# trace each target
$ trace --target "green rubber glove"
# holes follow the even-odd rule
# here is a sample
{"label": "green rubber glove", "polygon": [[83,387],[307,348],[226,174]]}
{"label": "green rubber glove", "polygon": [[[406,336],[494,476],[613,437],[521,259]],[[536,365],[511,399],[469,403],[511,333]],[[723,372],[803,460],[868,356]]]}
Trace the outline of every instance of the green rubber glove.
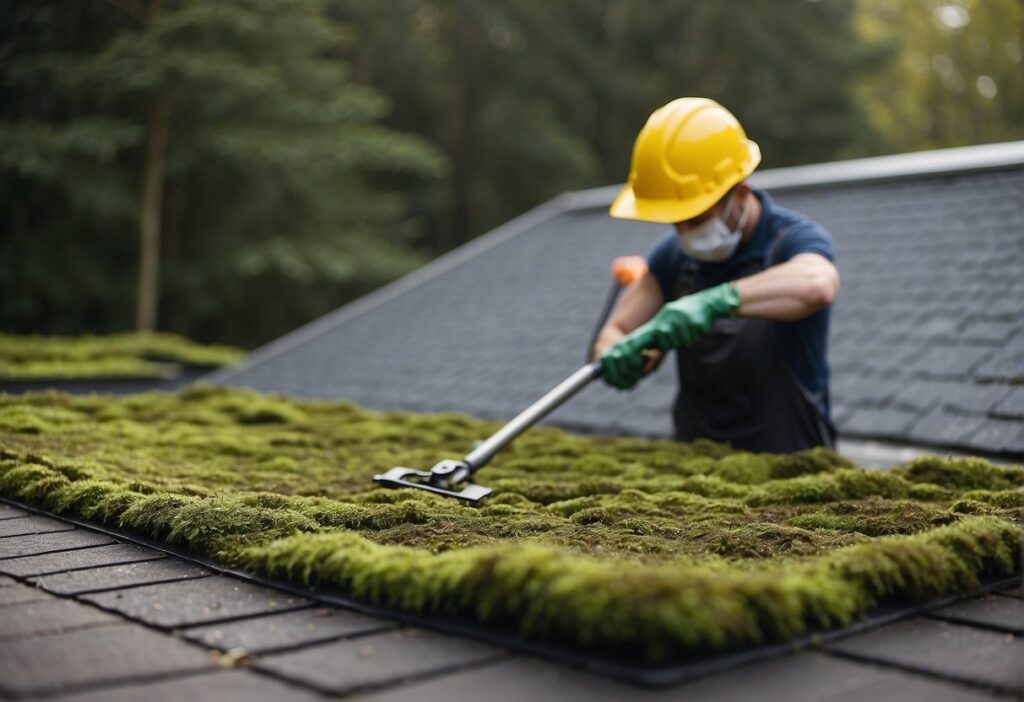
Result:
{"label": "green rubber glove", "polygon": [[607,384],[623,389],[631,388],[644,376],[643,368],[645,364],[644,349],[657,349],[663,351],[691,345],[707,333],[717,319],[732,315],[740,306],[739,294],[732,285],[726,283],[665,303],[651,320],[624,337],[600,358]]}

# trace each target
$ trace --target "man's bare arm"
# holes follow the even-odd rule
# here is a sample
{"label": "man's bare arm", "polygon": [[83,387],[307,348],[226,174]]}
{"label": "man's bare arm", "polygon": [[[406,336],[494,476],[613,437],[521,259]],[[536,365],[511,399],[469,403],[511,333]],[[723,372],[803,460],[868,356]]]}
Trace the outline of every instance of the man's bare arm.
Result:
{"label": "man's bare arm", "polygon": [[733,285],[739,293],[740,305],[736,316],[784,321],[793,321],[805,318],[831,305],[839,289],[840,282],[838,271],[829,260],[819,254],[805,253],[796,256],[787,262],[770,267],[754,275],[734,281]]}
{"label": "man's bare arm", "polygon": [[627,287],[610,317],[601,330],[593,350],[593,358],[598,358],[611,346],[625,335],[650,319],[665,302],[659,286],[654,276],[648,272],[635,282]]}

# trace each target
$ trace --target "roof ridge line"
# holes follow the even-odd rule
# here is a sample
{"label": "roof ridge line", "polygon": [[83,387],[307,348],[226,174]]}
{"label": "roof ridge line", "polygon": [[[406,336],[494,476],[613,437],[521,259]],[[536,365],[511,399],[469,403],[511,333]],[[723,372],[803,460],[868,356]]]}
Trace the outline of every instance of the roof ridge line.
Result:
{"label": "roof ridge line", "polygon": [[340,325],[408,292],[470,260],[571,209],[569,194],[562,194],[447,252],[396,280],[384,285],[309,322],[304,325],[249,352],[242,363],[214,371],[198,379],[202,382],[221,383],[262,364]]}
{"label": "roof ridge line", "polygon": [[[887,155],[778,168],[755,172],[748,180],[755,187],[776,190],[825,187],[838,185],[887,181],[934,175],[968,173],[1024,166],[1024,140]],[[607,208],[624,185],[619,184],[576,191],[566,193],[570,210]]]}

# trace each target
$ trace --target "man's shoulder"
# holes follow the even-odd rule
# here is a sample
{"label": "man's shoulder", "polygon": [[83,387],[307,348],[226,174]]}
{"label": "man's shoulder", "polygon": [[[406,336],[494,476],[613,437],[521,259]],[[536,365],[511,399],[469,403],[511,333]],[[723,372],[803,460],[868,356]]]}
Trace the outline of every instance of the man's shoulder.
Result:
{"label": "man's shoulder", "polygon": [[678,237],[674,229],[669,228],[663,237],[659,239],[651,249],[647,257],[649,271],[655,278],[663,295],[667,299],[672,298],[673,283],[680,270],[682,270],[689,258],[682,250]]}
{"label": "man's shoulder", "polygon": [[771,199],[770,204],[773,228],[777,230],[795,230],[806,229],[831,239],[831,236],[823,226],[803,213],[780,205]]}
{"label": "man's shoulder", "polygon": [[771,224],[775,234],[771,250],[771,258],[778,262],[788,260],[801,253],[817,253],[824,256],[830,260],[834,260],[833,241],[831,234],[820,224],[801,212],[778,205],[773,202],[771,206],[772,219]]}

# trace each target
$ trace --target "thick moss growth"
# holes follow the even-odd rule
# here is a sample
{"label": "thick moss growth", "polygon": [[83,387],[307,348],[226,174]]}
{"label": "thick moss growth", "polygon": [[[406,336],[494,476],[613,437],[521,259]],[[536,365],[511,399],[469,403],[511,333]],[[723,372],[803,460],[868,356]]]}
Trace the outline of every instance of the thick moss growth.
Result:
{"label": "thick moss growth", "polygon": [[420,491],[379,489],[369,478],[395,465],[428,468],[441,458],[458,457],[498,426],[460,416],[370,412],[347,403],[300,402],[238,390],[197,387],[175,395],[152,393],[124,398],[70,396],[54,392],[0,397],[0,493],[41,507],[134,531],[265,574],[336,586],[361,600],[413,612],[469,616],[483,623],[514,627],[525,635],[656,659],[788,638],[813,628],[848,623],[884,597],[920,600],[976,587],[978,578],[1020,570],[1020,544],[1024,523],[1024,470],[968,459],[923,458],[888,472],[861,471],[830,451],[816,450],[790,456],[752,455],[717,444],[581,437],[550,429],[531,430],[498,456],[478,478],[497,490],[482,506],[472,507]]}
{"label": "thick moss growth", "polygon": [[131,378],[159,378],[173,375],[177,364],[186,364],[213,368],[237,362],[244,354],[241,350],[223,346],[204,346],[172,333],[133,332],[101,336],[59,337],[0,335],[0,379],[26,380],[39,379]]}

